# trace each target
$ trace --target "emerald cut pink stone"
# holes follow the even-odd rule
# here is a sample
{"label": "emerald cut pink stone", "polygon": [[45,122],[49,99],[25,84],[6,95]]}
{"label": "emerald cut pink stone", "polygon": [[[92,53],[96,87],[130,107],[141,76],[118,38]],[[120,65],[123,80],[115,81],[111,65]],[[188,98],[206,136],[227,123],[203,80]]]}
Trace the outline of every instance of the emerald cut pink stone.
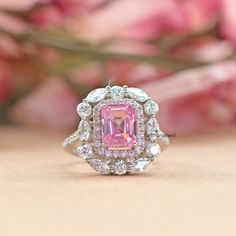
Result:
{"label": "emerald cut pink stone", "polygon": [[108,148],[108,150],[118,150],[131,149],[136,141],[136,118],[136,110],[134,106],[130,104],[110,104],[104,106],[101,110],[101,114],[102,136],[102,141],[104,146]]}

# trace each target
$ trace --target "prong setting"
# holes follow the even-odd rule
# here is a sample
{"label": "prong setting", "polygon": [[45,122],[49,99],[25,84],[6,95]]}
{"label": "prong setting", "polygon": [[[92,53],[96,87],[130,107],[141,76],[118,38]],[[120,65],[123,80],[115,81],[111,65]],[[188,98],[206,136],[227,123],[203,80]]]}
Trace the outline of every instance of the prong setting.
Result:
{"label": "prong setting", "polygon": [[159,109],[158,105],[143,91],[137,88],[130,88],[126,85],[122,86],[109,86],[105,88],[99,88],[92,91],[87,96],[77,107],[77,111],[81,119],[77,131],[64,141],[63,145],[66,149],[73,145],[72,154],[83,157],[94,170],[102,174],[115,174],[120,175],[140,172],[146,169],[149,165],[160,154],[161,149],[158,143],[159,141],[169,145],[169,139],[160,129],[155,116]]}

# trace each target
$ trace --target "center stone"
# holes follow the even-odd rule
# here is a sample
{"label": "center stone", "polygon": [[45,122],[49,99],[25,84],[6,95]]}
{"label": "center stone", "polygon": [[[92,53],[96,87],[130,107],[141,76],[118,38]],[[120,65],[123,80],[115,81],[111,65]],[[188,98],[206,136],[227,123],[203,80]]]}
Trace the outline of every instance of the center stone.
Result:
{"label": "center stone", "polygon": [[136,110],[134,106],[130,104],[114,104],[110,105],[105,105],[101,110],[102,133],[102,141],[105,146],[110,150],[118,150],[131,149],[136,141],[136,133],[135,135],[136,127],[135,128],[136,120]]}

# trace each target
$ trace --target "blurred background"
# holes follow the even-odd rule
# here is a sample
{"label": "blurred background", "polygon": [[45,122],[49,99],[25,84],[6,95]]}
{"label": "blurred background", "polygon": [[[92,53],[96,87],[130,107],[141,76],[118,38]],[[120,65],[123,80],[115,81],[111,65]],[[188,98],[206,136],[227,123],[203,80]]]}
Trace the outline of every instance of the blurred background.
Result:
{"label": "blurred background", "polygon": [[187,135],[211,127],[222,127],[234,125],[236,120],[236,0],[228,0],[100,0],[0,0],[0,123],[5,124],[15,124],[21,126],[64,131],[73,129],[77,126],[78,120],[75,110],[77,104],[89,91],[97,87],[105,86],[110,79],[116,84],[133,86],[142,88],[160,104],[160,111],[158,118],[163,130],[169,133],[180,135]]}
{"label": "blurred background", "polygon": [[[0,235],[8,236],[97,235],[155,235],[210,236],[235,235],[236,203],[236,77],[236,0],[0,0],[0,197]],[[76,130],[79,118],[76,112],[76,106],[92,89],[105,86],[110,80],[116,85],[127,85],[141,88],[161,106],[157,117],[162,131],[178,137],[170,140],[172,145],[161,156],[144,174],[120,177],[114,176],[101,176],[94,172],[85,161],[71,158],[62,150],[61,144],[64,138]]]}

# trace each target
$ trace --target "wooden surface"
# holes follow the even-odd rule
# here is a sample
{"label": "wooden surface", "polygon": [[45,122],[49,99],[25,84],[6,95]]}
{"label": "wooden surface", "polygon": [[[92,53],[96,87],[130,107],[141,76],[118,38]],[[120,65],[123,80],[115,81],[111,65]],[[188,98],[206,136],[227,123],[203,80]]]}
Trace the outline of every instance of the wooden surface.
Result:
{"label": "wooden surface", "polygon": [[101,176],[97,174],[82,160],[74,158],[62,150],[61,145],[64,136],[52,132],[48,133],[17,128],[0,127],[0,236],[52,236],[125,235],[162,235],[187,236],[235,235],[236,229],[236,130],[212,131],[186,138],[176,139],[173,143],[149,169],[142,174],[129,176]]}

